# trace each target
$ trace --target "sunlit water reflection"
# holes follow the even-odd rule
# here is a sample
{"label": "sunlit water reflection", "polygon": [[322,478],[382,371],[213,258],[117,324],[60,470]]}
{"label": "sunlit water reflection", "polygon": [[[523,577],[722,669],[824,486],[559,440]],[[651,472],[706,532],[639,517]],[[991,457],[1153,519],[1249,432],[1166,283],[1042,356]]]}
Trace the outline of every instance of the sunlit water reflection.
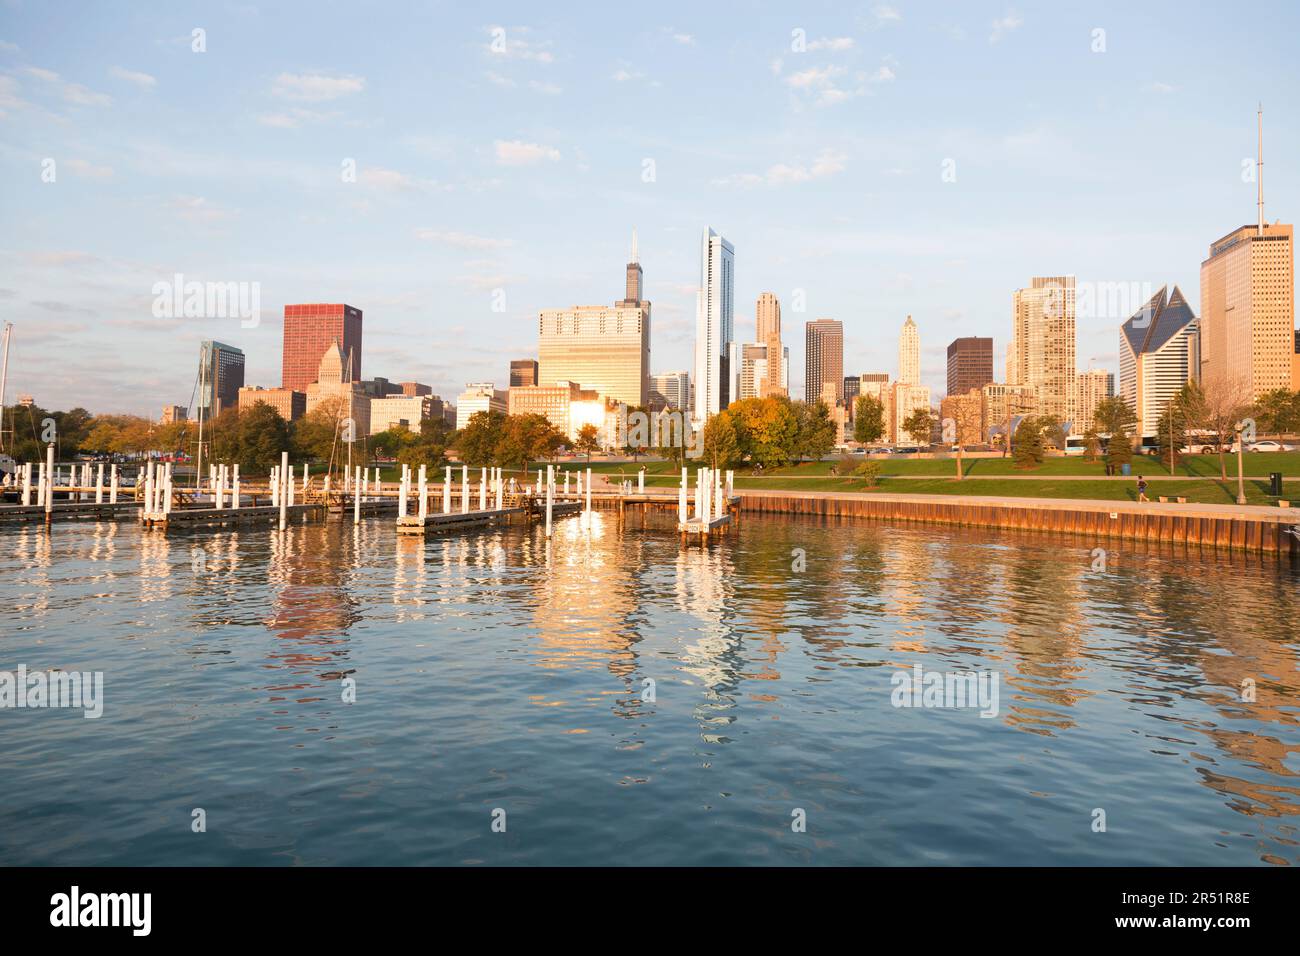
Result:
{"label": "sunlit water reflection", "polygon": [[[829,863],[834,864],[1297,864],[1300,573],[1287,561],[1111,542],[1106,571],[1093,571],[1095,541],[911,526],[755,518],[710,550],[681,550],[674,535],[618,530],[600,519],[590,533],[572,519],[557,522],[554,539],[524,526],[429,540],[397,539],[389,521],[162,535],[123,522],[0,533],[0,669],[104,671],[105,716],[89,721],[73,710],[0,710],[0,856],[9,864]],[[890,675],[918,663],[929,671],[993,670],[1001,679],[1000,711],[990,720],[971,709],[893,708]],[[191,832],[193,809],[206,811],[207,833]],[[356,681],[356,703],[341,701],[345,677]],[[506,833],[491,832],[494,809],[505,810]],[[807,832],[791,831],[795,808],[806,812]],[[1095,810],[1105,810],[1106,832],[1094,832]]]}

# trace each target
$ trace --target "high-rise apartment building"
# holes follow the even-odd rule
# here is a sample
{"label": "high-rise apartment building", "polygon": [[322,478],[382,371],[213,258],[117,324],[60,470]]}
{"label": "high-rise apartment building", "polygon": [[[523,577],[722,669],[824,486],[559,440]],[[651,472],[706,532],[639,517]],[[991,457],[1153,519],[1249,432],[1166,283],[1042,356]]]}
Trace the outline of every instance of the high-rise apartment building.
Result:
{"label": "high-rise apartment building", "polygon": [[651,404],[679,410],[690,410],[691,403],[690,373],[684,370],[651,375]]}
{"label": "high-rise apartment building", "polygon": [[695,355],[693,385],[695,390],[693,420],[696,428],[702,428],[705,420],[729,404],[729,356],[733,333],[734,250],[731,244],[708,227],[702,235],[699,286],[697,293]]}
{"label": "high-rise apartment building", "polygon": [[281,387],[304,392],[307,385],[316,380],[321,360],[332,344],[338,342],[344,357],[345,371],[353,382],[361,382],[362,346],[362,311],[346,304],[296,304],[284,306],[282,365]]}
{"label": "high-rise apartment building", "polygon": [[920,356],[919,335],[917,327],[911,316],[908,315],[900,333],[899,346],[899,382],[906,385],[920,385]]}
{"label": "high-rise apartment building", "polygon": [[[781,316],[780,303],[774,293],[765,292],[759,295],[756,305],[756,340],[766,347],[766,354],[770,356],[785,356],[788,351],[782,346],[781,335]],[[774,397],[788,395],[788,377],[786,364],[784,360],[777,366],[766,370],[767,374],[760,384],[759,393],[760,397]]]}
{"label": "high-rise apartment building", "polygon": [[1077,371],[1076,348],[1076,285],[1074,276],[1034,277],[1029,288],[1017,290],[1013,295],[1013,329],[1007,357],[1007,384],[1034,386],[1037,396],[1037,414],[1055,416],[1063,424],[1074,420]]}
{"label": "high-rise apartment building", "polygon": [[1115,392],[1115,377],[1113,373],[1102,369],[1092,369],[1079,373],[1077,381],[1077,404],[1074,430],[1075,434],[1086,434],[1094,425],[1096,407],[1103,399],[1113,397]]}
{"label": "high-rise apartment building", "polygon": [[994,381],[993,370],[993,341],[991,337],[978,337],[970,336],[956,338],[947,348],[947,394],[964,396],[972,389],[979,389]]}
{"label": "high-rise apartment building", "polygon": [[634,406],[647,406],[649,398],[651,303],[642,297],[642,270],[639,264],[634,234],[631,262],[627,265],[625,299],[611,306],[578,306],[565,310],[547,310],[540,313],[536,385],[549,387],[561,382],[579,383],[584,389],[594,389],[604,398]]}
{"label": "high-rise apartment building", "polygon": [[538,360],[524,359],[522,360],[512,360],[510,364],[510,387],[523,387],[538,385]]}
{"label": "high-rise apartment building", "polygon": [[188,416],[188,407],[171,404],[163,406],[162,414],[160,420],[160,424],[172,424],[186,421]]}
{"label": "high-rise apartment building", "polygon": [[843,326],[841,320],[817,319],[806,323],[805,354],[805,402],[812,404],[822,399],[823,387],[827,382],[834,385],[836,401],[843,399]]}
{"label": "high-rise apartment building", "polygon": [[239,390],[245,382],[245,355],[241,349],[212,340],[206,340],[201,343],[199,382],[197,394],[197,415],[206,421],[217,416],[227,408],[238,408]]}
{"label": "high-rise apartment building", "polygon": [[[773,377],[769,371],[768,353],[770,347],[765,343],[746,343],[732,342],[728,365],[730,376],[728,393],[732,402],[755,397],[762,397],[764,385]],[[776,377],[780,380],[779,371]]]}
{"label": "high-rise apartment building", "polygon": [[1179,289],[1175,287],[1171,296],[1163,286],[1155,296],[1122,325],[1120,335],[1120,395],[1135,413],[1141,436],[1156,436],[1159,418],[1188,380],[1197,378],[1200,364],[1200,341],[1198,321]]}

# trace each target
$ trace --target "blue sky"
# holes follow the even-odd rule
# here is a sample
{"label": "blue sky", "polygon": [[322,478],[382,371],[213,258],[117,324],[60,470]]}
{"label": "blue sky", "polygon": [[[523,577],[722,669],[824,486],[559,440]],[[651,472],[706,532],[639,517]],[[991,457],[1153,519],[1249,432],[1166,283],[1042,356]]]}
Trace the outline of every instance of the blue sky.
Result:
{"label": "blue sky", "polygon": [[[452,399],[469,380],[506,382],[509,359],[535,355],[537,310],[617,300],[634,225],[653,309],[653,369],[690,368],[700,231],[710,225],[736,246],[737,335],[748,339],[760,291],[780,296],[796,394],[802,393],[803,321],[827,316],[845,322],[845,371],[897,371],[897,331],[909,313],[921,329],[923,379],[942,394],[945,345],[958,335],[993,335],[998,378],[1009,331],[1011,293],[1035,275],[1077,274],[1081,283],[1178,284],[1199,303],[1199,264],[1212,240],[1255,217],[1255,186],[1241,175],[1255,155],[1255,102],[1265,101],[1266,215],[1293,223],[1297,202],[1295,5],[1240,6],[1163,3],[563,4],[314,3],[0,3],[0,306],[16,327],[7,396],[28,391],[41,405],[156,414],[163,402],[189,403],[201,338],[213,337],[246,350],[249,384],[278,385],[283,303],[342,300],[365,310],[364,375],[425,382]],[[262,319],[254,329],[234,318],[156,319],[152,287],[178,273],[193,281],[260,283]],[[1115,369],[1120,314],[1080,316],[1078,361]],[[193,29],[205,30],[206,52],[193,52]],[[355,183],[342,176],[345,161],[356,161]],[[790,308],[802,289],[807,312]],[[41,181],[50,158],[56,181]]]}

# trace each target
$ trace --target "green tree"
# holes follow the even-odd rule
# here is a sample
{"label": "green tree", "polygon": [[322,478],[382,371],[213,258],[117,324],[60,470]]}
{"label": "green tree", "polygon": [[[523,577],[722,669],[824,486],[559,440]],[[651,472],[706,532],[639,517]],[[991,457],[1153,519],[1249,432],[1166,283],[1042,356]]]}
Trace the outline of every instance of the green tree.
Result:
{"label": "green tree", "polygon": [[862,444],[868,444],[880,441],[884,433],[884,403],[873,395],[860,395],[855,399],[854,418],[854,440]]}
{"label": "green tree", "polygon": [[1253,416],[1256,420],[1258,432],[1266,434],[1275,434],[1300,432],[1300,391],[1292,392],[1284,388],[1278,388],[1265,393],[1258,399],[1253,410]]}
{"label": "green tree", "polygon": [[507,416],[499,411],[492,410],[473,413],[465,427],[455,436],[455,444],[461,461],[470,466],[480,467],[495,463],[498,445],[502,442]]}
{"label": "green tree", "polygon": [[916,443],[928,445],[932,437],[935,419],[929,408],[918,407],[909,414],[902,424],[903,431],[910,435]]}
{"label": "green tree", "polygon": [[792,408],[797,417],[798,427],[791,457],[796,462],[806,459],[820,460],[834,448],[836,429],[827,405],[820,400],[810,405],[806,403],[792,403]]}
{"label": "green tree", "polygon": [[[275,408],[264,402],[259,401],[241,414],[237,414],[229,428],[221,430],[218,434],[230,433],[235,435],[238,446],[234,455],[216,455],[216,460],[238,462],[246,474],[268,474],[273,466],[280,464],[282,453],[291,449],[290,427]],[[218,422],[226,417],[224,412]]]}
{"label": "green tree", "polygon": [[1041,419],[1031,416],[1026,416],[1020,422],[1013,435],[1013,458],[1017,468],[1033,468],[1042,463],[1045,452],[1045,445],[1043,437],[1043,424]]}
{"label": "green tree", "polygon": [[586,423],[579,430],[575,445],[577,451],[586,455],[589,463],[592,455],[600,449],[599,430],[593,423]]}
{"label": "green tree", "polygon": [[515,465],[521,468],[526,467],[530,461],[551,458],[565,443],[565,438],[545,416],[538,414],[508,415],[504,421],[499,439],[490,459],[476,464],[489,464],[495,461],[507,465]]}
{"label": "green tree", "polygon": [[420,437],[400,423],[370,437],[370,447],[376,455],[395,458],[401,461],[401,453],[409,447],[420,441]]}
{"label": "green tree", "polygon": [[297,458],[318,461],[331,461],[339,441],[339,414],[341,403],[339,399],[328,399],[321,402],[311,411],[293,423],[291,430],[293,455]]}
{"label": "green tree", "polygon": [[703,457],[708,461],[711,468],[719,470],[735,467],[741,461],[741,450],[739,430],[734,419],[727,410],[723,410],[707,419],[702,438]]}
{"label": "green tree", "polygon": [[755,465],[765,468],[777,467],[787,464],[793,459],[799,432],[799,419],[789,400],[773,397],[755,397],[731,403],[727,410],[735,425],[740,457]]}

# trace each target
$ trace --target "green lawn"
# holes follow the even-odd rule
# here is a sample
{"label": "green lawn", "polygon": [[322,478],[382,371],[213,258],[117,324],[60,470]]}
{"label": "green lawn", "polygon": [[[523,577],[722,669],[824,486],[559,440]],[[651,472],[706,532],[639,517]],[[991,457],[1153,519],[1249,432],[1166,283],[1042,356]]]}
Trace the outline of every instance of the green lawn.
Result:
{"label": "green lawn", "polygon": [[[1069,475],[1105,477],[1104,462],[1089,462],[1080,457],[1046,458],[1037,468],[1019,469],[1011,458],[963,458],[964,473],[971,477],[988,477],[1006,475],[1041,476],[1060,476]],[[1248,453],[1243,457],[1244,472],[1247,476],[1266,477],[1270,471],[1281,471],[1287,478],[1300,478],[1300,452]],[[944,459],[893,459],[871,458],[882,466],[882,475],[955,476],[956,457]],[[589,467],[596,473],[634,475],[643,464],[649,477],[659,475],[680,475],[680,466],[660,461],[635,463],[630,462],[594,462],[589,466],[583,462],[565,463],[562,468],[575,471]],[[790,487],[804,487],[803,480],[828,477],[832,467],[843,467],[839,461],[821,461],[768,470],[763,479],[785,478],[798,479],[799,483]],[[1175,475],[1216,478],[1220,472],[1218,456],[1195,455],[1179,459]],[[1148,456],[1135,456],[1132,465],[1133,474],[1159,475],[1169,473],[1167,463]],[[1225,456],[1229,480],[1235,479],[1237,463],[1235,456]],[[851,456],[852,466],[868,459],[864,456]],[[748,469],[737,469],[737,476],[748,475]],[[689,462],[688,466],[693,472],[700,462]]]}

